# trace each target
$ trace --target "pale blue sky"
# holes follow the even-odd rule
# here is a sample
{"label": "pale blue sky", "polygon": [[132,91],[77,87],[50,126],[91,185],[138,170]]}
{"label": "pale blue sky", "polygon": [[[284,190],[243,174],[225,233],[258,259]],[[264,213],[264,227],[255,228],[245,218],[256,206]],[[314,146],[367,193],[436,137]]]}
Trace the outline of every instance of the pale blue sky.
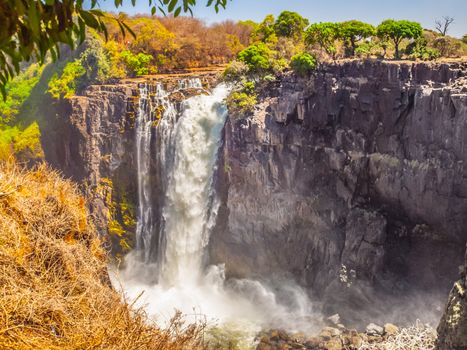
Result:
{"label": "pale blue sky", "polygon": [[[333,0],[230,0],[227,8],[216,15],[213,8],[206,8],[207,0],[197,0],[198,4],[194,11],[194,15],[209,22],[215,22],[227,19],[237,20],[251,19],[260,22],[266,15],[271,13],[277,15],[284,10],[297,11],[312,22],[329,21],[341,21],[351,19],[357,19],[371,23],[376,24],[387,18],[415,20],[421,22],[424,27],[433,29],[435,19],[448,15],[454,17],[455,21],[451,28],[450,34],[459,37],[467,33],[467,0]],[[127,5],[119,9],[130,14],[143,13],[149,13],[148,0],[137,0],[137,6],[132,8],[130,0],[123,0]],[[100,0],[101,7],[107,10],[116,10],[113,6],[113,0]]]}

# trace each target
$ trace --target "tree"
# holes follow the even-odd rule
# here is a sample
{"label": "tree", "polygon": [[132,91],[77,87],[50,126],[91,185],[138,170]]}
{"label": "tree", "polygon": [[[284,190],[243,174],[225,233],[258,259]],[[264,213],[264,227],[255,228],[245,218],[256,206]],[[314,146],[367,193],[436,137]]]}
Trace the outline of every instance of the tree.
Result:
{"label": "tree", "polygon": [[435,21],[436,29],[442,36],[445,36],[447,33],[451,24],[454,22],[454,18],[449,16],[443,16],[442,20],[438,19]]}
{"label": "tree", "polygon": [[395,48],[395,57],[396,59],[400,58],[399,45],[403,39],[416,39],[422,35],[423,30],[420,24],[421,23],[404,20],[394,20],[390,19],[382,22],[377,28],[377,34],[380,39],[384,41],[385,40],[390,39],[393,41]]}
{"label": "tree", "polygon": [[355,50],[359,41],[372,36],[375,35],[375,28],[370,24],[355,20],[339,23],[339,37],[343,40],[345,44],[351,57],[355,55]]}
{"label": "tree", "polygon": [[297,40],[302,38],[303,32],[305,28],[309,25],[309,21],[296,12],[284,11],[279,16],[276,21],[274,25],[274,29],[277,36],[289,37]]}
{"label": "tree", "polygon": [[304,52],[296,55],[292,57],[290,64],[291,68],[299,75],[304,76],[315,70],[317,65],[317,61],[315,57],[308,53]]}
{"label": "tree", "polygon": [[262,22],[257,25],[254,29],[252,33],[252,40],[255,41],[259,41],[268,42],[272,35],[273,37],[275,33],[274,27],[275,21],[274,15],[270,14],[265,17],[265,18]]}
{"label": "tree", "polygon": [[263,71],[268,70],[271,66],[269,59],[271,55],[271,50],[263,43],[257,43],[259,44],[252,45],[241,51],[238,55],[238,60],[248,65],[250,71],[255,72]]}
{"label": "tree", "polygon": [[[127,32],[132,33],[131,29],[120,19],[106,14],[97,8],[98,0],[85,1],[79,0],[0,0],[0,90],[4,97],[6,93],[5,86],[8,80],[20,72],[20,63],[34,59],[42,64],[49,53],[54,61],[59,56],[61,43],[68,45],[73,49],[77,38],[78,43],[82,43],[86,36],[86,27],[92,28],[107,35],[105,20],[110,18],[116,21],[123,33]],[[162,14],[171,13],[175,16],[179,15],[182,11],[192,13],[192,7],[196,4],[196,0],[148,0],[152,13],[161,12]],[[214,6],[216,13],[221,7],[225,8],[228,0],[207,0],[207,6]],[[117,8],[123,4],[123,0],[113,0]],[[83,3],[89,4],[91,9],[85,9]],[[134,6],[136,0],[130,0]]]}
{"label": "tree", "polygon": [[335,41],[338,37],[339,32],[338,30],[338,26],[336,23],[326,22],[321,23],[317,23],[313,24],[306,30],[305,37],[305,41],[307,45],[313,45],[317,44],[323,49],[330,55],[334,58],[336,53]]}
{"label": "tree", "polygon": [[466,44],[467,44],[467,34],[465,34],[462,38],[463,43]]}

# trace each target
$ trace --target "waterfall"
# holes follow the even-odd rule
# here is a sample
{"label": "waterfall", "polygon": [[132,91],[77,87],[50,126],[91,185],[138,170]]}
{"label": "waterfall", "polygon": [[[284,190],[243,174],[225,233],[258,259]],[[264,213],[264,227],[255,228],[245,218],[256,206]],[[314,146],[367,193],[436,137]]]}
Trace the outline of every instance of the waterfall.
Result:
{"label": "waterfall", "polygon": [[[272,288],[258,281],[233,279],[226,281],[223,265],[210,266],[205,263],[205,252],[219,204],[213,189],[213,179],[218,151],[221,144],[221,136],[227,113],[224,101],[230,90],[222,83],[209,94],[200,94],[183,101],[180,114],[169,100],[168,95],[159,84],[155,94],[148,95],[148,89],[145,85],[140,88],[140,113],[136,125],[138,188],[138,205],[137,246],[136,251],[126,257],[126,267],[119,276],[126,294],[131,298],[139,296],[141,291],[146,291],[138,301],[147,308],[148,313],[164,320],[170,319],[176,309],[187,315],[204,315],[208,319],[222,322],[245,321],[255,325],[272,325],[272,321],[281,323],[284,319],[296,320],[311,313],[306,294],[302,290],[282,281]],[[156,171],[161,208],[157,211],[153,209],[154,196],[149,179],[152,160],[156,162]],[[155,119],[153,111],[162,106],[162,118],[155,133],[157,148],[155,156],[151,151],[151,129]],[[179,89],[202,88],[199,80],[185,80],[179,82]],[[287,305],[281,303],[281,294]]]}
{"label": "waterfall", "polygon": [[184,110],[174,128],[171,146],[174,152],[173,165],[167,169],[170,173],[163,213],[164,222],[163,235],[165,242],[161,272],[162,282],[168,285],[176,285],[180,283],[196,283],[202,273],[202,261],[204,250],[208,242],[209,232],[209,220],[213,207],[212,181],[221,135],[227,112],[222,102],[227,95],[227,87],[220,86],[215,89],[211,95],[201,95],[187,100],[183,106]]}
{"label": "waterfall", "polygon": [[153,122],[151,116],[149,94],[147,84],[142,84],[139,89],[140,91],[138,114],[135,125],[136,135],[136,152],[137,174],[138,205],[137,214],[136,240],[137,244],[136,249],[143,253],[150,244],[150,236],[153,230],[153,217],[151,201],[150,170],[150,161],[151,127]]}

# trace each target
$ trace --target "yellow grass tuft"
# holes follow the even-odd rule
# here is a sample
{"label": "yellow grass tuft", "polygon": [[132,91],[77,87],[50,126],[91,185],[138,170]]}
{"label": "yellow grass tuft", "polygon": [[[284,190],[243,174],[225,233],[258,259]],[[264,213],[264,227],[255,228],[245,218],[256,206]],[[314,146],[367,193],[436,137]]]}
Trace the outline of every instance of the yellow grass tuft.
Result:
{"label": "yellow grass tuft", "polygon": [[143,310],[132,308],[118,292],[111,287],[107,272],[107,255],[87,213],[85,200],[79,193],[75,185],[62,179],[57,173],[42,165],[30,171],[23,170],[11,163],[1,163],[0,168],[0,349],[61,349],[165,349],[169,350],[196,349],[201,347],[202,325],[185,325],[178,314],[168,329],[158,329],[147,317]]}

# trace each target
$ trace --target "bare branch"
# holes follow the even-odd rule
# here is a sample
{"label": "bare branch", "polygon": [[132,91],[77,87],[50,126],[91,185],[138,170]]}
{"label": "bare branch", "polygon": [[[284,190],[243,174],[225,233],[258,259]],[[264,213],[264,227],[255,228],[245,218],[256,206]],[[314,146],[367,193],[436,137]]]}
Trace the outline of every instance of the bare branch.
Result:
{"label": "bare branch", "polygon": [[454,18],[449,16],[443,16],[442,20],[438,19],[435,22],[435,27],[438,32],[443,36],[445,36],[447,33],[451,24],[454,22]]}

